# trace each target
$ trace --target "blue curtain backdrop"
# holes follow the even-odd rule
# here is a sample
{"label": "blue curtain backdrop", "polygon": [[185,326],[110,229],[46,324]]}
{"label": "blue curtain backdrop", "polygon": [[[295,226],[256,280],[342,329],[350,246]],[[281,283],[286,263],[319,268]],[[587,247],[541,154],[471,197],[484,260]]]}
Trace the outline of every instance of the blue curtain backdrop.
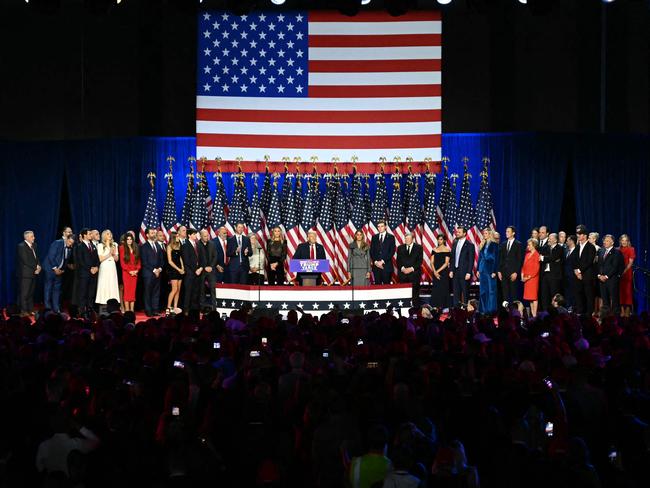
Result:
{"label": "blue curtain backdrop", "polygon": [[45,252],[51,237],[55,235],[59,212],[65,154],[63,145],[50,143],[14,144],[0,143],[0,166],[2,173],[0,180],[0,221],[2,232],[0,251],[3,255],[0,259],[0,304],[8,303],[13,297],[16,287],[14,267],[17,245],[22,239],[24,230],[33,230],[39,239],[37,244],[41,255]]}
{"label": "blue curtain backdrop", "polygon": [[[517,226],[523,239],[533,226],[545,224],[556,230],[559,225],[567,168],[573,167],[575,188],[571,197],[575,198],[578,221],[604,233],[629,233],[637,250],[639,266],[649,246],[648,224],[650,137],[519,133],[515,134],[448,134],[443,136],[443,154],[450,158],[449,171],[463,176],[463,157],[469,157],[472,197],[476,199],[480,182],[481,158],[490,157],[490,182],[499,230],[510,224]],[[0,262],[0,304],[6,304],[13,299],[15,291],[13,273],[16,245],[26,228],[35,229],[42,255],[58,233],[60,197],[64,180],[68,186],[73,228],[77,230],[84,226],[110,229],[118,235],[129,229],[139,228],[148,194],[147,174],[153,170],[158,177],[156,186],[158,205],[161,211],[166,191],[164,175],[168,170],[167,155],[175,156],[174,176],[177,208],[179,214],[185,191],[189,156],[195,157],[195,137],[183,138],[148,138],[30,143],[0,143],[2,227],[5,231]],[[233,194],[233,180],[230,173],[223,173],[228,198]],[[637,299],[640,307],[647,308],[646,296],[638,292]],[[208,182],[212,196],[215,191],[215,179],[209,173]],[[251,174],[246,176],[249,199],[252,191]],[[387,175],[388,197],[392,194],[392,179]],[[370,193],[374,196],[375,180],[370,177]],[[306,163],[301,171],[308,172],[312,164]],[[639,288],[645,289],[645,282],[638,280]],[[394,166],[387,164],[386,170],[389,174]]]}

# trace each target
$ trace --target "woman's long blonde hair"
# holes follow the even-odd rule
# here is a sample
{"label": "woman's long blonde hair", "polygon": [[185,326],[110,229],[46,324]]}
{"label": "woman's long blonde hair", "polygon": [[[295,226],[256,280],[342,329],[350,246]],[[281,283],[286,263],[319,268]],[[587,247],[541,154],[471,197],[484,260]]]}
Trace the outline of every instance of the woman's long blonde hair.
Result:
{"label": "woman's long blonde hair", "polygon": [[[494,230],[490,228],[484,228],[481,234],[481,241],[479,246],[479,250],[480,250],[485,246],[487,242],[495,243],[496,242],[494,238]],[[483,238],[483,232],[484,232],[487,231],[488,233],[488,239]]]}
{"label": "woman's long blonde hair", "polygon": [[[112,249],[115,244],[115,242],[112,233],[108,228],[101,233],[101,243],[104,245],[105,249],[112,250]],[[107,236],[110,235],[110,241],[108,245],[105,244],[106,236]]]}
{"label": "woman's long blonde hair", "polygon": [[272,227],[270,240],[272,241],[276,241],[275,236],[275,230],[277,229],[279,232],[279,242],[284,242],[285,240],[282,230],[280,227],[277,226],[273,228]]}

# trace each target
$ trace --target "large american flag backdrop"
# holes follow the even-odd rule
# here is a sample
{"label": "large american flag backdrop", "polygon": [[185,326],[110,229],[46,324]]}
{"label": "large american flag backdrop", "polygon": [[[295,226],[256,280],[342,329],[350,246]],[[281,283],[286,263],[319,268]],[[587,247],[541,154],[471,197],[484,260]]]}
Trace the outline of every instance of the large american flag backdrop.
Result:
{"label": "large american flag backdrop", "polygon": [[376,163],[381,158],[441,161],[441,17],[438,11],[418,11],[394,18],[385,12],[363,12],[350,18],[337,12],[319,11],[261,12],[238,16],[225,12],[209,11],[198,15],[197,148],[197,158],[230,161],[241,158],[246,162],[261,161],[267,154],[272,162],[288,157],[310,161],[313,156],[326,163],[337,157],[346,162],[356,155],[360,163]]}

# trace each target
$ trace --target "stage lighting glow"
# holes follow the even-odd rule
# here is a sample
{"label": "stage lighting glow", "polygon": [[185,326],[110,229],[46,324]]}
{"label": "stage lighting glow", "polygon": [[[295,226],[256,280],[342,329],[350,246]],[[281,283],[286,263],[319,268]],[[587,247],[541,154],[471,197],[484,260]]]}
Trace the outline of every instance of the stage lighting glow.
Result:
{"label": "stage lighting glow", "polygon": [[615,1],[613,0],[602,0],[603,3],[612,3]]}
{"label": "stage lighting glow", "polygon": [[450,4],[452,0],[437,0],[438,3],[442,5],[446,5]]}
{"label": "stage lighting glow", "polygon": [[271,0],[271,2],[275,5],[281,5],[285,3],[285,0]]}
{"label": "stage lighting glow", "polygon": [[519,3],[523,4],[527,4],[528,2],[528,0],[518,0],[519,2]]}
{"label": "stage lighting glow", "polygon": [[361,0],[361,5],[367,5],[371,3],[371,0]]}

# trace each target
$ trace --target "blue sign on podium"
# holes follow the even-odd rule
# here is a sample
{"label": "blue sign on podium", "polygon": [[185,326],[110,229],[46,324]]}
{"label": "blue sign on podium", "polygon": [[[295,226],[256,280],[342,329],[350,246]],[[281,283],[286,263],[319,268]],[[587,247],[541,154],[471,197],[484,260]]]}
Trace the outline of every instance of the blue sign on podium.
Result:
{"label": "blue sign on podium", "polygon": [[295,273],[326,273],[330,271],[330,264],[329,260],[323,259],[318,260],[304,259],[291,259],[289,268],[290,272]]}

